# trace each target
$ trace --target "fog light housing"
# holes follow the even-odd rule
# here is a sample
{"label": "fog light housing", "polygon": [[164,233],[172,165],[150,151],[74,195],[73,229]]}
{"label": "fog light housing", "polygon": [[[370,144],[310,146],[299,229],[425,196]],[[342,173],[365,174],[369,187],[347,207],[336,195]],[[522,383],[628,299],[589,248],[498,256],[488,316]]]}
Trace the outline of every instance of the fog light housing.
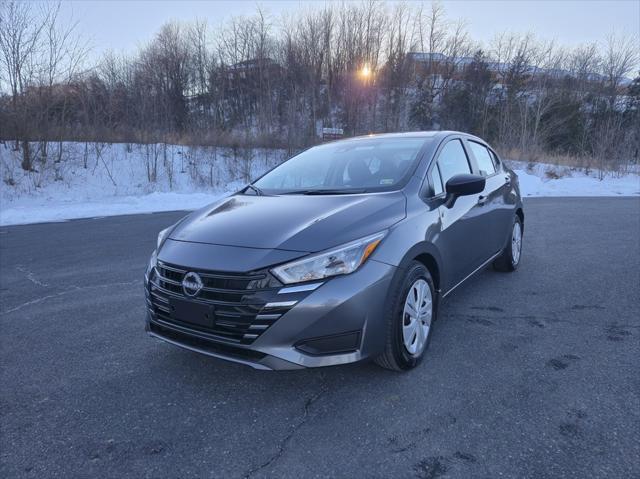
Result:
{"label": "fog light housing", "polygon": [[307,354],[318,356],[325,355],[344,354],[354,352],[359,348],[361,331],[354,331],[350,332],[307,339],[297,343],[295,348]]}

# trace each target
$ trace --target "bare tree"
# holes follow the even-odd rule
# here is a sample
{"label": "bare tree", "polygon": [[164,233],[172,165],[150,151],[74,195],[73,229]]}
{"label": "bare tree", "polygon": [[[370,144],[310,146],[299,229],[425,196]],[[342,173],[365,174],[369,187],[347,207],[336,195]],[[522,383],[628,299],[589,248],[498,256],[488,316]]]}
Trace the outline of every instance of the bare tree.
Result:
{"label": "bare tree", "polygon": [[24,130],[26,113],[25,109],[26,105],[21,101],[24,93],[32,84],[37,72],[37,64],[36,59],[40,52],[42,34],[46,25],[46,19],[39,18],[33,11],[33,5],[12,0],[3,0],[0,4],[0,50],[1,58],[6,74],[2,75],[8,83],[11,94],[12,118],[14,123],[15,149],[18,150],[21,141],[23,152],[22,169],[27,170],[32,170],[32,160],[29,147],[28,132]]}
{"label": "bare tree", "polygon": [[[55,100],[61,101],[59,106],[63,117],[66,112],[67,94],[57,95],[62,85],[69,85],[85,59],[87,50],[86,46],[75,33],[76,24],[62,25],[59,18],[60,3],[51,3],[40,5],[10,0],[2,0],[0,4],[0,61],[6,73],[2,77],[9,87],[11,98],[13,126],[17,150],[20,145],[22,149],[22,167],[26,170],[32,170],[32,158],[29,142],[34,133],[29,130],[35,126],[46,134],[50,127],[49,114]],[[47,148],[45,140],[41,148],[41,158],[46,159]],[[63,150],[59,144],[59,156]]]}
{"label": "bare tree", "polygon": [[[637,38],[612,36],[604,43],[568,49],[530,34],[500,34],[487,48],[471,41],[463,22],[449,20],[443,4],[392,3],[371,0],[306,9],[276,21],[260,8],[252,16],[236,17],[211,30],[204,21],[165,23],[143,48],[127,56],[106,53],[95,68],[85,69],[87,48],[76,33],[76,23],[62,21],[59,5],[0,0],[0,102],[1,138],[13,140],[22,154],[22,168],[30,170],[63,160],[62,140],[85,140],[84,165],[95,154],[97,166],[102,160],[91,144],[117,141],[146,143],[149,182],[157,180],[158,155],[173,175],[169,144],[180,143],[232,147],[235,172],[243,178],[250,174],[253,160],[243,149],[256,146],[279,146],[291,153],[318,141],[321,126],[342,127],[347,134],[418,129],[454,128],[479,134],[513,156],[568,155],[579,157],[581,164],[619,170],[637,154],[639,141],[637,89],[627,77],[638,68]],[[52,163],[49,142],[58,142],[57,156]],[[43,163],[33,163],[38,154]],[[199,155],[189,161],[203,161]],[[210,164],[209,183],[213,182]]]}
{"label": "bare tree", "polygon": [[631,72],[634,66],[637,66],[639,59],[638,40],[628,36],[618,36],[614,34],[610,34],[606,41],[604,51],[604,57],[602,63],[602,72],[605,77],[610,97],[609,99],[611,108],[615,108],[615,102],[618,95],[618,90],[621,83],[625,76]]}
{"label": "bare tree", "polygon": [[421,128],[431,128],[440,126],[437,112],[437,106],[445,93],[462,57],[469,55],[471,48],[465,28],[464,22],[459,22],[452,26],[446,19],[444,9],[440,3],[433,2],[429,11],[419,10],[418,46],[423,56],[420,61],[416,63],[416,86],[418,93],[413,112],[414,123]]}

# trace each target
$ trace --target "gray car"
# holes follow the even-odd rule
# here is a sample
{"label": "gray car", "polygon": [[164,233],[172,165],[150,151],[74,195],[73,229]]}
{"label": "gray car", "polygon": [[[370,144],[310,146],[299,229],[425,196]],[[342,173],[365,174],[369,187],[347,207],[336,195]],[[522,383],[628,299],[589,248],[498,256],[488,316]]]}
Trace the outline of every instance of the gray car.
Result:
{"label": "gray car", "polygon": [[425,357],[440,300],[480,269],[492,263],[499,271],[514,271],[520,263],[524,217],[517,176],[503,163],[491,147],[479,138],[459,132],[419,132],[375,135],[344,140],[313,147],[288,160],[237,193],[193,213],[160,233],[145,275],[147,313],[146,328],[150,335],[184,348],[261,369],[291,369],[336,365],[371,359],[391,370],[409,370]]}

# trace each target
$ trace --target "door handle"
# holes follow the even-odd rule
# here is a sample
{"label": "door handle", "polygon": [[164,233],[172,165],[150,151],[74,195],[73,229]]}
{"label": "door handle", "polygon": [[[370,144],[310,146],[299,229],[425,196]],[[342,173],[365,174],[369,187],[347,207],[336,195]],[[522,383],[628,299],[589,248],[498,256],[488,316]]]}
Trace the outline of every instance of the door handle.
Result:
{"label": "door handle", "polygon": [[481,206],[485,204],[487,200],[487,197],[482,195],[480,195],[477,202],[478,205]]}

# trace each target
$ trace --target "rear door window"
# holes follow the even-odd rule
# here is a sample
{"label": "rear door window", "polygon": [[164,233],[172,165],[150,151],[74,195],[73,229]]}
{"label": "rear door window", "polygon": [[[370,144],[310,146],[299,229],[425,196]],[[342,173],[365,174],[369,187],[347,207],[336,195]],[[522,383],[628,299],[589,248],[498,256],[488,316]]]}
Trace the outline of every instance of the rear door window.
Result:
{"label": "rear door window", "polygon": [[500,164],[500,160],[497,155],[493,150],[489,149],[489,151],[494,161],[495,166],[497,171]]}
{"label": "rear door window", "polygon": [[477,162],[480,173],[483,176],[489,176],[493,175],[496,171],[496,166],[494,160],[490,151],[483,145],[479,143],[472,141],[467,141],[470,147]]}

